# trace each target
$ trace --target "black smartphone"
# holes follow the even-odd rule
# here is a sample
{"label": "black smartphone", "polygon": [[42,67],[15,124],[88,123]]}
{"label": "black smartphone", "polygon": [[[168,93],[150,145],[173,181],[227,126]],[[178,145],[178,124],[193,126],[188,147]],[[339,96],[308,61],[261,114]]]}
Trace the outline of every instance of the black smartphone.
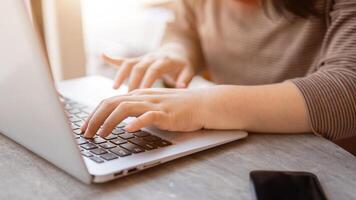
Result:
{"label": "black smartphone", "polygon": [[252,181],[254,187],[257,200],[327,200],[326,196],[316,175],[308,172],[299,172],[277,171],[252,171],[250,174],[250,178]]}

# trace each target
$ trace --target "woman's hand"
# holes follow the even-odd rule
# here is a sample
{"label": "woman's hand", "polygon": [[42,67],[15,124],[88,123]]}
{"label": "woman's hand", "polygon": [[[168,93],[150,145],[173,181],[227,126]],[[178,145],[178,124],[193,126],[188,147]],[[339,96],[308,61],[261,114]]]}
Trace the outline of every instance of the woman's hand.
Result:
{"label": "woman's hand", "polygon": [[116,125],[128,117],[134,116],[136,119],[125,127],[126,131],[133,132],[145,127],[151,125],[163,130],[174,131],[192,131],[204,128],[209,129],[240,129],[253,132],[290,133],[295,133],[310,132],[311,128],[308,122],[306,109],[303,97],[296,86],[288,81],[284,83],[258,86],[215,86],[207,88],[193,89],[146,89],[136,90],[125,95],[110,98],[102,102],[86,121],[81,129],[85,132],[85,137],[93,137],[102,126],[99,134],[104,137],[110,134]]}
{"label": "woman's hand", "polygon": [[118,66],[119,68],[115,79],[113,88],[115,89],[119,88],[125,79],[129,79],[129,91],[140,88],[150,88],[157,79],[162,78],[170,85],[174,86],[178,88],[185,88],[189,83],[192,79],[195,74],[194,70],[190,67],[187,61],[182,58],[175,57],[169,56],[162,56],[162,54],[156,53],[153,53],[140,57],[128,59],[113,59],[105,55],[102,55],[103,60],[108,63]]}
{"label": "woman's hand", "polygon": [[204,122],[206,115],[206,111],[213,107],[214,102],[211,102],[209,96],[214,95],[207,89],[198,89],[194,90],[182,89],[157,89],[146,89],[136,90],[125,95],[114,97],[104,100],[88,118],[82,128],[83,133],[85,130],[85,137],[92,138],[97,132],[100,136],[104,137],[108,136],[119,123],[128,117],[138,117],[124,128],[128,131],[133,132],[147,126],[152,125],[162,130],[175,131],[192,131],[204,128]]}

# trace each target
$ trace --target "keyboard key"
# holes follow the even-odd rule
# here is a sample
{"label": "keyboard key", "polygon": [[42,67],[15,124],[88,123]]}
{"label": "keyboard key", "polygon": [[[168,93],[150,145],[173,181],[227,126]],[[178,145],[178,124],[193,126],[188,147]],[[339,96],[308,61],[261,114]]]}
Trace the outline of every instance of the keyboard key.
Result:
{"label": "keyboard key", "polygon": [[66,97],[61,96],[60,99],[65,102],[71,101],[70,100],[70,99]]}
{"label": "keyboard key", "polygon": [[[94,110],[88,107],[84,107],[84,108],[79,109],[81,110],[81,113],[85,113],[88,114],[92,112]],[[77,112],[77,114],[78,114],[78,113]]]}
{"label": "keyboard key", "polygon": [[74,130],[72,131],[77,135],[82,135],[83,134],[81,130],[79,129]]}
{"label": "keyboard key", "polygon": [[129,139],[134,138],[134,135],[130,133],[125,133],[118,136],[121,137],[123,139]]}
{"label": "keyboard key", "polygon": [[140,153],[145,151],[144,149],[134,144],[130,143],[128,143],[120,145],[120,147],[125,148],[127,150],[128,150],[133,153]]}
{"label": "keyboard key", "polygon": [[118,139],[114,139],[109,142],[111,142],[117,145],[123,144],[127,142],[127,141],[121,138],[116,138]]}
{"label": "keyboard key", "polygon": [[87,107],[88,106],[83,105],[73,101],[74,102],[69,102],[70,105],[74,108],[79,109],[83,109]]}
{"label": "keyboard key", "polygon": [[112,134],[117,135],[119,135],[124,133],[126,132],[122,129],[119,129],[117,128],[113,130],[112,133]]}
{"label": "keyboard key", "polygon": [[140,131],[133,133],[135,136],[140,137],[145,137],[151,135],[148,133],[143,131]]}
{"label": "keyboard key", "polygon": [[85,144],[81,145],[81,147],[87,150],[91,150],[99,147],[95,146],[97,145],[90,143]]}
{"label": "keyboard key", "polygon": [[73,123],[82,121],[83,120],[79,118],[74,116],[71,116],[69,119],[69,121]]}
{"label": "keyboard key", "polygon": [[147,142],[147,141],[144,140],[140,138],[133,138],[128,140],[129,142],[142,146],[139,144],[143,144]]}
{"label": "keyboard key", "polygon": [[84,156],[88,157],[92,157],[94,155],[90,153],[91,152],[85,151],[81,151],[81,154]]}
{"label": "keyboard key", "polygon": [[120,124],[115,127],[118,128],[122,128],[126,126],[126,123],[122,122]]}
{"label": "keyboard key", "polygon": [[78,122],[77,122],[74,124],[80,127],[82,127],[84,123],[84,121],[80,121]]}
{"label": "keyboard key", "polygon": [[67,111],[72,114],[77,114],[81,112],[79,109],[73,108],[75,109],[71,109]]}
{"label": "keyboard key", "polygon": [[71,123],[71,128],[74,130],[81,128],[77,125],[73,123]]}
{"label": "keyboard key", "polygon": [[156,147],[158,146],[153,144],[155,143],[152,144],[152,142],[148,142],[140,138],[135,138],[131,139],[128,141],[134,144],[138,145],[146,149],[146,150],[150,150],[158,148]]}
{"label": "keyboard key", "polygon": [[65,107],[66,110],[71,110],[72,108],[72,106],[68,104],[66,104]]}
{"label": "keyboard key", "polygon": [[118,138],[116,137],[118,136],[112,134],[104,138],[106,140],[110,140]]}
{"label": "keyboard key", "polygon": [[107,153],[107,151],[101,148],[97,148],[90,151],[90,152],[94,154],[99,155]]}
{"label": "keyboard key", "polygon": [[159,141],[155,141],[154,144],[160,147],[163,147],[171,145],[173,143],[163,140],[157,140]]}
{"label": "keyboard key", "polygon": [[110,149],[111,152],[121,157],[127,156],[132,154],[131,153],[131,152],[128,151],[124,149],[119,147],[114,147],[116,148]]}
{"label": "keyboard key", "polygon": [[90,158],[90,159],[97,163],[102,163],[105,161],[103,160],[102,159],[98,157],[93,156],[88,158]]}
{"label": "keyboard key", "polygon": [[117,156],[111,153],[107,153],[100,156],[100,157],[108,161],[113,160],[119,158]]}
{"label": "keyboard key", "polygon": [[110,149],[116,147],[116,145],[110,142],[105,142],[107,143],[103,143],[99,145],[101,147],[106,149]]}
{"label": "keyboard key", "polygon": [[81,138],[80,137],[80,136],[74,134],[74,138],[77,139]]}
{"label": "keyboard key", "polygon": [[160,147],[158,145],[153,142],[147,142],[147,144],[150,144],[148,145],[155,147],[156,148]]}
{"label": "keyboard key", "polygon": [[162,139],[158,137],[153,135],[150,135],[142,138],[147,141],[153,142],[161,140]]}
{"label": "keyboard key", "polygon": [[89,115],[87,113],[81,112],[79,113],[78,113],[75,115],[79,118],[84,119],[88,118]]}
{"label": "keyboard key", "polygon": [[100,137],[95,137],[91,139],[90,140],[90,141],[96,144],[99,144],[107,142],[106,141],[106,140]]}
{"label": "keyboard key", "polygon": [[89,142],[85,139],[83,138],[80,138],[76,139],[78,145],[80,145],[88,143]]}

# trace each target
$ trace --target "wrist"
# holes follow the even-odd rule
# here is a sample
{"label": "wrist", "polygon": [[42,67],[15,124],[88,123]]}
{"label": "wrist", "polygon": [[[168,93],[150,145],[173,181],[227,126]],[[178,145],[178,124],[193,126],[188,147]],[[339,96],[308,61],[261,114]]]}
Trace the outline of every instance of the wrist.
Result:
{"label": "wrist", "polygon": [[243,94],[244,92],[244,86],[220,85],[209,88],[206,92],[206,96],[203,99],[202,105],[204,110],[202,115],[204,128],[211,129],[246,129],[248,122],[245,117],[246,117],[244,109],[246,102]]}

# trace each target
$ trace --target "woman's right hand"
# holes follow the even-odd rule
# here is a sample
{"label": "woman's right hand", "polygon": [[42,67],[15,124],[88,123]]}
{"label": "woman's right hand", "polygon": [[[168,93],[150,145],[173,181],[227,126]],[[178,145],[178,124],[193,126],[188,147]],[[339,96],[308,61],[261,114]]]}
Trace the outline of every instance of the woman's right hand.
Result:
{"label": "woman's right hand", "polygon": [[141,57],[125,59],[114,59],[109,57],[105,55],[102,55],[103,60],[107,63],[115,65],[119,68],[116,76],[114,82],[113,89],[118,89],[126,79],[129,79],[129,91],[140,88],[150,88],[157,79],[161,78],[168,84],[178,88],[186,88],[193,77],[196,73],[188,64],[186,60],[179,58],[175,58],[168,56],[164,56],[157,54],[152,53]]}

